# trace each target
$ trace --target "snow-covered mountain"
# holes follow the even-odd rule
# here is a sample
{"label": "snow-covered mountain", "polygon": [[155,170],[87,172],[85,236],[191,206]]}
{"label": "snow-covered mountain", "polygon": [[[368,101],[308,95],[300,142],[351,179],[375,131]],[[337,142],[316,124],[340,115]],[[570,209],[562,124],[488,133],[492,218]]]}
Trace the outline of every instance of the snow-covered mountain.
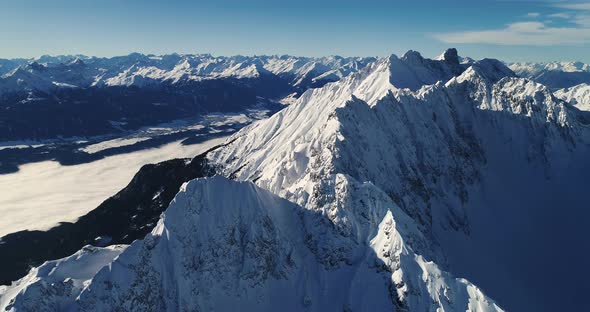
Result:
{"label": "snow-covered mountain", "polygon": [[493,311],[501,308],[520,311],[584,310],[589,307],[585,295],[590,290],[584,278],[590,275],[590,268],[581,264],[572,271],[572,258],[582,264],[590,261],[585,234],[590,218],[584,194],[590,169],[586,161],[590,152],[590,132],[585,114],[559,99],[546,86],[520,77],[498,60],[461,62],[455,50],[447,50],[439,60],[427,60],[412,50],[400,58],[394,55],[378,60],[336,82],[304,92],[298,100],[270,118],[252,124],[232,136],[225,145],[206,154],[208,166],[222,177],[199,179],[185,184],[149,236],[134,243],[80,287],[60,293],[70,280],[58,284],[32,270],[29,276],[0,291],[15,311],[26,311],[26,303],[42,302],[40,297],[24,299],[29,285],[42,285],[65,310],[231,310],[238,306],[244,310],[381,311]]}
{"label": "snow-covered mountain", "polygon": [[[585,305],[583,295],[589,289],[567,270],[569,260],[543,247],[543,242],[573,246],[587,246],[582,229],[588,226],[584,186],[590,170],[585,159],[590,155],[587,119],[555,97],[547,87],[529,80],[515,77],[514,73],[500,62],[493,60],[478,60],[457,77],[412,92],[395,85],[398,62],[395,56],[378,61],[359,73],[327,86],[304,93],[298,101],[271,118],[254,124],[233,136],[229,145],[210,154],[210,160],[226,176],[253,181],[259,186],[311,210],[321,212],[345,233],[352,235],[358,232],[354,215],[359,202],[374,202],[355,192],[362,185],[369,185],[385,194],[413,219],[430,244],[426,247],[407,242],[414,251],[456,275],[467,277],[503,306],[516,310],[534,310],[571,309]],[[563,283],[577,285],[575,290],[549,288],[539,280],[540,274],[560,277]],[[578,256],[588,261],[590,256],[582,250]],[[581,275],[588,276],[589,272],[585,267]],[[542,229],[548,226],[554,230],[548,232]],[[559,216],[553,214],[559,206]],[[567,198],[567,204],[558,202]]]}
{"label": "snow-covered mountain", "polygon": [[[459,112],[448,103],[454,95],[457,102],[480,100],[485,109],[504,109],[505,104],[483,102],[486,98],[470,99],[464,90],[450,94],[446,90],[463,88],[466,80],[481,80],[472,87],[479,92],[474,95],[483,97],[493,83],[514,73],[497,61],[487,60],[476,62],[460,76],[454,77],[445,85],[441,83],[420,89],[416,93],[398,87],[397,81],[412,75],[399,75],[401,69],[411,68],[394,56],[377,61],[359,74],[350,76],[338,83],[305,93],[296,103],[265,122],[257,123],[248,130],[240,132],[230,146],[213,153],[211,162],[218,164],[226,174],[242,179],[256,180],[258,185],[304,206],[315,205],[312,201],[319,197],[313,193],[324,188],[322,179],[333,179],[333,173],[344,173],[359,181],[371,181],[410,210],[406,212],[429,227],[432,219],[431,211],[414,207],[420,202],[427,205],[434,190],[427,189],[430,181],[420,181],[424,178],[435,180],[444,172],[454,172],[460,167],[467,173],[456,177],[450,187],[456,186],[455,194],[463,194],[467,183],[477,178],[475,162],[481,161],[482,154],[470,133],[460,127]],[[437,80],[438,68],[428,71],[417,65],[418,72],[427,80]],[[456,218],[464,215],[459,211],[449,211],[450,220],[460,225],[463,221]],[[507,79],[504,83],[514,88],[516,83]],[[451,61],[450,66],[459,64]],[[440,145],[436,149],[431,144]]]}
{"label": "snow-covered mountain", "polygon": [[574,86],[583,83],[590,83],[590,65],[579,62],[552,62],[548,63],[512,63],[508,66],[516,73],[522,77],[530,79],[545,85],[551,88],[565,88]]}
{"label": "snow-covered mountain", "polygon": [[424,85],[430,85],[440,81],[446,81],[454,76],[461,74],[470,64],[460,62],[456,49],[449,49],[436,60],[432,60],[422,57],[420,53],[415,51],[409,51],[400,58],[394,55],[390,56],[388,65],[391,71],[389,78],[391,84],[399,88],[407,88],[415,91]]}
{"label": "snow-covered mountain", "polygon": [[574,106],[581,110],[586,111],[590,111],[590,84],[583,83],[569,88],[560,89],[555,91],[554,94],[559,98],[570,103]]}
{"label": "snow-covered mountain", "polygon": [[295,98],[309,88],[320,87],[361,69],[375,58],[343,58],[338,56],[318,58],[311,58],[287,56],[251,56],[216,57],[207,54],[191,55],[174,54],[159,56],[134,53],[126,56],[107,58],[76,56],[43,57],[31,61],[15,60],[0,61],[0,111],[0,141],[43,140],[65,137],[81,137],[118,134],[121,124],[127,131],[178,119],[197,116],[212,112],[240,112],[256,106],[291,102]]}
{"label": "snow-covered mountain", "polygon": [[126,56],[107,58],[101,58],[81,56],[59,56],[55,57],[45,56],[25,63],[21,60],[1,60],[0,65],[2,70],[0,80],[0,94],[23,91],[38,90],[48,92],[55,88],[72,87],[86,88],[93,86],[137,86],[158,85],[164,83],[174,84],[181,82],[225,78],[253,78],[263,75],[276,75],[302,91],[312,86],[320,86],[328,82],[336,81],[352,72],[357,72],[375,58],[345,58],[337,56],[314,58],[287,56],[251,56],[216,57],[208,54],[188,55],[175,54],[159,56],[134,53]]}
{"label": "snow-covered mountain", "polygon": [[11,287],[0,286],[0,308],[5,311],[63,311],[67,309],[69,302],[75,300],[76,296],[85,288],[98,271],[110,263],[128,247],[123,245],[115,245],[103,248],[88,245],[71,256],[66,258],[47,262],[40,266],[31,270],[28,275]]}
{"label": "snow-covered mountain", "polygon": [[1,76],[15,69],[20,66],[22,66],[28,63],[32,62],[32,60],[28,59],[21,58],[18,58],[14,59],[0,59],[0,76]]}
{"label": "snow-covered mountain", "polygon": [[551,71],[574,72],[590,72],[590,65],[580,62],[551,62],[547,63],[512,63],[508,66],[514,71],[520,74],[524,74],[533,76],[540,74],[545,71]]}
{"label": "snow-covered mountain", "polygon": [[[122,254],[120,249],[86,249],[66,259],[48,262],[4,292],[2,307],[19,311],[42,309],[54,310],[110,311],[121,309],[128,311],[163,311],[232,310],[239,306],[243,311],[341,311],[428,310],[438,308],[448,310],[497,311],[498,306],[467,280],[454,278],[412,251],[404,241],[411,238],[417,243],[427,244],[411,219],[370,185],[358,185],[360,194],[372,196],[374,202],[358,206],[357,214],[353,220],[358,231],[353,235],[344,235],[339,228],[333,226],[320,214],[302,208],[248,182],[234,182],[221,177],[207,179],[194,180],[184,185],[153,231],[143,240],[134,242]],[[97,271],[91,281],[88,276]]]}

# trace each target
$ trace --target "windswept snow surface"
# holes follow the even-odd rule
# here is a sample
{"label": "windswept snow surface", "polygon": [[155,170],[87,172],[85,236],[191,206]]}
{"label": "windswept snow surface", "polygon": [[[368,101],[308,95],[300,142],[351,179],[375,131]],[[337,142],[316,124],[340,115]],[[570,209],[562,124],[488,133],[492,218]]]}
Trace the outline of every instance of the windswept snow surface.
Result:
{"label": "windswept snow surface", "polygon": [[139,151],[107,157],[93,162],[71,166],[63,166],[54,161],[47,161],[22,165],[17,173],[0,175],[0,207],[0,237],[10,233],[25,230],[46,230],[56,225],[60,222],[71,222],[95,208],[103,201],[123,188],[143,165],[175,158],[193,157],[224,141],[224,138],[220,137],[199,144],[189,145],[183,145],[179,142],[175,142],[158,147]]}

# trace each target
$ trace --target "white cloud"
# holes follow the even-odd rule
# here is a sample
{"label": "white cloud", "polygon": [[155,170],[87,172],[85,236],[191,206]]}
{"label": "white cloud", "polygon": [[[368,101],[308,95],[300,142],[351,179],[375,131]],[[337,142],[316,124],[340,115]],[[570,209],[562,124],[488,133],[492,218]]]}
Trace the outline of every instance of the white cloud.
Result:
{"label": "white cloud", "polygon": [[[502,28],[477,31],[466,31],[443,33],[437,33],[433,36],[441,41],[446,43],[459,44],[464,43],[468,44],[473,43],[503,45],[524,45],[539,46],[562,45],[577,45],[590,43],[590,2],[583,3],[565,3],[553,5],[554,7],[574,11],[572,12],[558,12],[547,15],[548,17],[564,19],[572,24],[565,26],[553,26],[552,20],[545,23],[535,21],[517,22],[509,24]],[[527,13],[527,17],[539,17],[540,13]]]}
{"label": "white cloud", "polygon": [[536,33],[540,31],[544,28],[544,24],[540,22],[516,22],[518,23],[514,23],[507,25],[506,30],[510,31],[526,33],[532,33],[532,32]]}
{"label": "white cloud", "polygon": [[569,19],[573,16],[572,15],[568,13],[562,12],[558,13],[556,13],[548,15],[548,17],[556,18]]}
{"label": "white cloud", "polygon": [[470,31],[443,33],[434,34],[434,37],[441,41],[446,43],[459,44],[465,43],[470,44],[520,45],[542,46],[561,45],[576,45],[590,43],[590,28],[581,26],[577,27],[549,27],[543,23],[539,22],[520,22],[507,25],[505,28],[499,29],[479,31]]}

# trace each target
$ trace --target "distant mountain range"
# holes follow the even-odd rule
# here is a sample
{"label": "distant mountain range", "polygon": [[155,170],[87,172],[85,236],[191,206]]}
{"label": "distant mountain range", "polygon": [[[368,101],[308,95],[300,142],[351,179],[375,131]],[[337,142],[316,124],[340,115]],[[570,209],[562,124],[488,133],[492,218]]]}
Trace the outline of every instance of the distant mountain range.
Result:
{"label": "distant mountain range", "polygon": [[510,68],[521,77],[527,78],[535,81],[553,89],[573,87],[572,86],[584,83],[590,83],[590,65],[579,62],[551,62],[547,63],[513,63],[509,64]]}
{"label": "distant mountain range", "polygon": [[108,134],[209,112],[241,111],[250,107],[275,103],[290,95],[288,100],[310,88],[319,87],[361,69],[375,58],[343,58],[339,57],[309,58],[286,56],[278,57],[214,57],[210,55],[174,55],[157,56],[134,53],[127,56],[108,58],[93,58],[82,56],[44,56],[35,60],[0,60],[0,110],[0,141],[23,140],[35,140]]}
{"label": "distant mountain range", "polygon": [[320,86],[328,82],[336,81],[352,72],[357,72],[376,58],[344,57],[335,56],[316,58],[285,56],[249,56],[216,57],[208,54],[196,55],[181,55],[175,54],[159,56],[134,53],[126,56],[107,58],[101,58],[82,56],[45,56],[32,60],[19,59],[11,60],[0,60],[0,94],[27,90],[48,91],[58,88],[80,88],[110,86],[140,86],[155,85],[164,83],[173,84],[190,81],[200,81],[209,79],[232,78],[254,78],[264,75],[274,75],[283,79],[290,85],[301,88],[300,92],[312,86]]}
{"label": "distant mountain range", "polygon": [[[336,81],[353,72],[357,72],[377,59],[373,57],[347,57],[335,56],[323,57],[269,56],[213,56],[209,54],[190,54],[148,55],[133,53],[128,55],[108,58],[91,57],[83,55],[68,55],[52,56],[46,55],[32,59],[0,59],[0,94],[25,91],[48,91],[58,88],[84,88],[98,86],[137,86],[156,85],[166,82],[172,84],[184,81],[227,78],[253,78],[262,75],[276,75],[302,91],[308,88],[321,86],[326,83]],[[581,83],[589,83],[590,65],[578,62],[531,63],[508,63],[509,67],[521,77],[532,79],[553,88],[571,87]],[[466,57],[459,57],[462,64],[472,63],[473,59]],[[443,59],[444,54],[434,60]]]}
{"label": "distant mountain range", "polygon": [[[45,56],[35,59],[0,59],[0,110],[0,141],[41,140],[65,137],[81,137],[116,133],[158,123],[214,111],[219,112],[239,111],[256,105],[282,102],[290,103],[307,89],[321,87],[327,83],[337,81],[350,74],[358,72],[377,59],[370,57],[345,57],[245,56],[218,57],[207,54],[187,55],[172,54],[159,56],[134,53],[126,56],[99,58],[80,55],[68,56]],[[590,83],[590,65],[579,63],[515,63],[509,65],[519,76],[531,79],[554,89],[570,87],[583,83]],[[398,72],[393,78],[398,86],[414,90],[422,84],[430,84],[458,73],[474,60],[457,56],[456,68],[436,69],[436,76],[424,76],[432,63],[411,50],[399,59],[404,65],[395,67]],[[446,57],[443,53],[436,61]],[[416,71],[415,66],[424,68]]]}

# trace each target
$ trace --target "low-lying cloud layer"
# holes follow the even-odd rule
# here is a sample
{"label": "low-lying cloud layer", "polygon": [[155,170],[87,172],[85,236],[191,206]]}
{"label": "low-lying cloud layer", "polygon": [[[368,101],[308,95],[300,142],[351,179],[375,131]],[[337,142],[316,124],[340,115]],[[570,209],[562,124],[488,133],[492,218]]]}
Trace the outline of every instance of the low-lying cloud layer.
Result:
{"label": "low-lying cloud layer", "polygon": [[48,161],[28,164],[21,166],[19,171],[12,174],[0,175],[0,190],[11,190],[0,193],[0,237],[10,233],[25,230],[46,230],[57,225],[61,222],[73,222],[96,207],[103,201],[114,194],[127,185],[134,175],[144,164],[153,163],[175,158],[193,157],[224,141],[226,137],[222,137],[192,145],[183,145],[178,142],[169,143],[160,147],[107,157],[97,161],[73,166],[62,166],[54,161]]}

